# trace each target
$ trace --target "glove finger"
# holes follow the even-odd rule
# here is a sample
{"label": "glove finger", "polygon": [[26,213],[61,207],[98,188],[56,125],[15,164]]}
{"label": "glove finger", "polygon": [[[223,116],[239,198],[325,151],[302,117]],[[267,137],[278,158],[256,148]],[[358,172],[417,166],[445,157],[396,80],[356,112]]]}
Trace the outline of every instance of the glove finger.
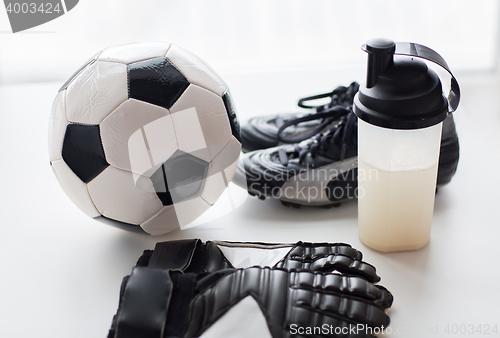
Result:
{"label": "glove finger", "polygon": [[276,266],[290,270],[295,269],[295,270],[304,269],[325,272],[338,271],[345,275],[362,277],[369,281],[374,283],[380,281],[380,277],[377,274],[374,266],[366,262],[362,261],[362,253],[347,244],[339,243],[308,243],[298,242],[295,246]]}
{"label": "glove finger", "polygon": [[346,276],[335,274],[326,274],[317,272],[313,273],[302,271],[291,272],[293,278],[290,286],[305,289],[310,289],[316,292],[336,294],[347,297],[354,298],[358,298],[362,301],[373,303],[382,308],[385,309],[391,306],[393,301],[393,296],[385,287],[373,284],[359,277]]}
{"label": "glove finger", "polygon": [[290,295],[290,301],[294,306],[309,310],[312,322],[317,322],[322,320],[329,321],[335,320],[352,324],[362,324],[368,327],[380,327],[389,325],[389,318],[384,309],[392,304],[393,297],[385,288],[376,286],[360,278],[330,274],[312,273],[302,271],[298,272],[291,272],[290,279],[290,287],[292,291]]}

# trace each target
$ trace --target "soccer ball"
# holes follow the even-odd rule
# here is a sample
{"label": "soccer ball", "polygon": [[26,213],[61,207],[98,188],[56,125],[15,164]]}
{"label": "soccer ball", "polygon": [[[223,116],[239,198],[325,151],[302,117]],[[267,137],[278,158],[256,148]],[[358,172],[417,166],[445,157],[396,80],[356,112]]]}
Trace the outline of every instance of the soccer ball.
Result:
{"label": "soccer ball", "polygon": [[139,43],[108,48],[95,55],[61,87],[53,103],[49,129],[49,155],[52,168],[62,188],[73,202],[87,215],[99,221],[132,231],[157,235],[184,228],[217,201],[234,175],[241,148],[239,125],[228,87],[212,69],[195,55],[175,45],[160,43]]}

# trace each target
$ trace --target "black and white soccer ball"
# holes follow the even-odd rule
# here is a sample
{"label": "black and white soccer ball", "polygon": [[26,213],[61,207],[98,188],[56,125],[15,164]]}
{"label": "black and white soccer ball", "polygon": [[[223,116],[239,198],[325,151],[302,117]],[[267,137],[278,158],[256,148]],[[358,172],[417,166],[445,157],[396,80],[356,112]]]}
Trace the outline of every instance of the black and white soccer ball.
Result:
{"label": "black and white soccer ball", "polygon": [[191,53],[177,46],[163,43],[139,43],[108,48],[95,55],[62,86],[54,100],[49,127],[49,155],[52,168],[64,191],[77,206],[90,217],[128,230],[157,235],[185,227],[215,203],[234,175],[241,148],[241,142],[236,114],[227,85],[207,64]]}

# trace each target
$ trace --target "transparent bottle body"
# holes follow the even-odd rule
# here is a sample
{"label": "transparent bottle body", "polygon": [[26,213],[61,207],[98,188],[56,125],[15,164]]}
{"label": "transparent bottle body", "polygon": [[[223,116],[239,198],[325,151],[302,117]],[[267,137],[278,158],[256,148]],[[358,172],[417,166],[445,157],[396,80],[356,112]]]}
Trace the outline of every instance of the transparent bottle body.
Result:
{"label": "transparent bottle body", "polygon": [[429,242],[433,215],[438,163],[442,128],[442,123],[427,128],[408,130],[387,129],[369,124],[358,119],[358,232],[360,240],[367,246],[373,249],[384,252],[415,250],[422,248]]}

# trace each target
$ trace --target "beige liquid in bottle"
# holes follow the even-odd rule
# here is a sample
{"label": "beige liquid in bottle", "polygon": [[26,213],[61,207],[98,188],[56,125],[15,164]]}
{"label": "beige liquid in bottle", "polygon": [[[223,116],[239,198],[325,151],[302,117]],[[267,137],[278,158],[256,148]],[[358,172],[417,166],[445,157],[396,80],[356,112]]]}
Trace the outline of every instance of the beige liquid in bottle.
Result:
{"label": "beige liquid in bottle", "polygon": [[381,170],[360,161],[358,169],[358,179],[359,189],[358,194],[359,216],[359,238],[365,245],[379,251],[386,252],[421,249],[429,242],[435,195],[435,186],[437,171],[437,163],[427,168],[416,170],[396,171],[392,172]]}

